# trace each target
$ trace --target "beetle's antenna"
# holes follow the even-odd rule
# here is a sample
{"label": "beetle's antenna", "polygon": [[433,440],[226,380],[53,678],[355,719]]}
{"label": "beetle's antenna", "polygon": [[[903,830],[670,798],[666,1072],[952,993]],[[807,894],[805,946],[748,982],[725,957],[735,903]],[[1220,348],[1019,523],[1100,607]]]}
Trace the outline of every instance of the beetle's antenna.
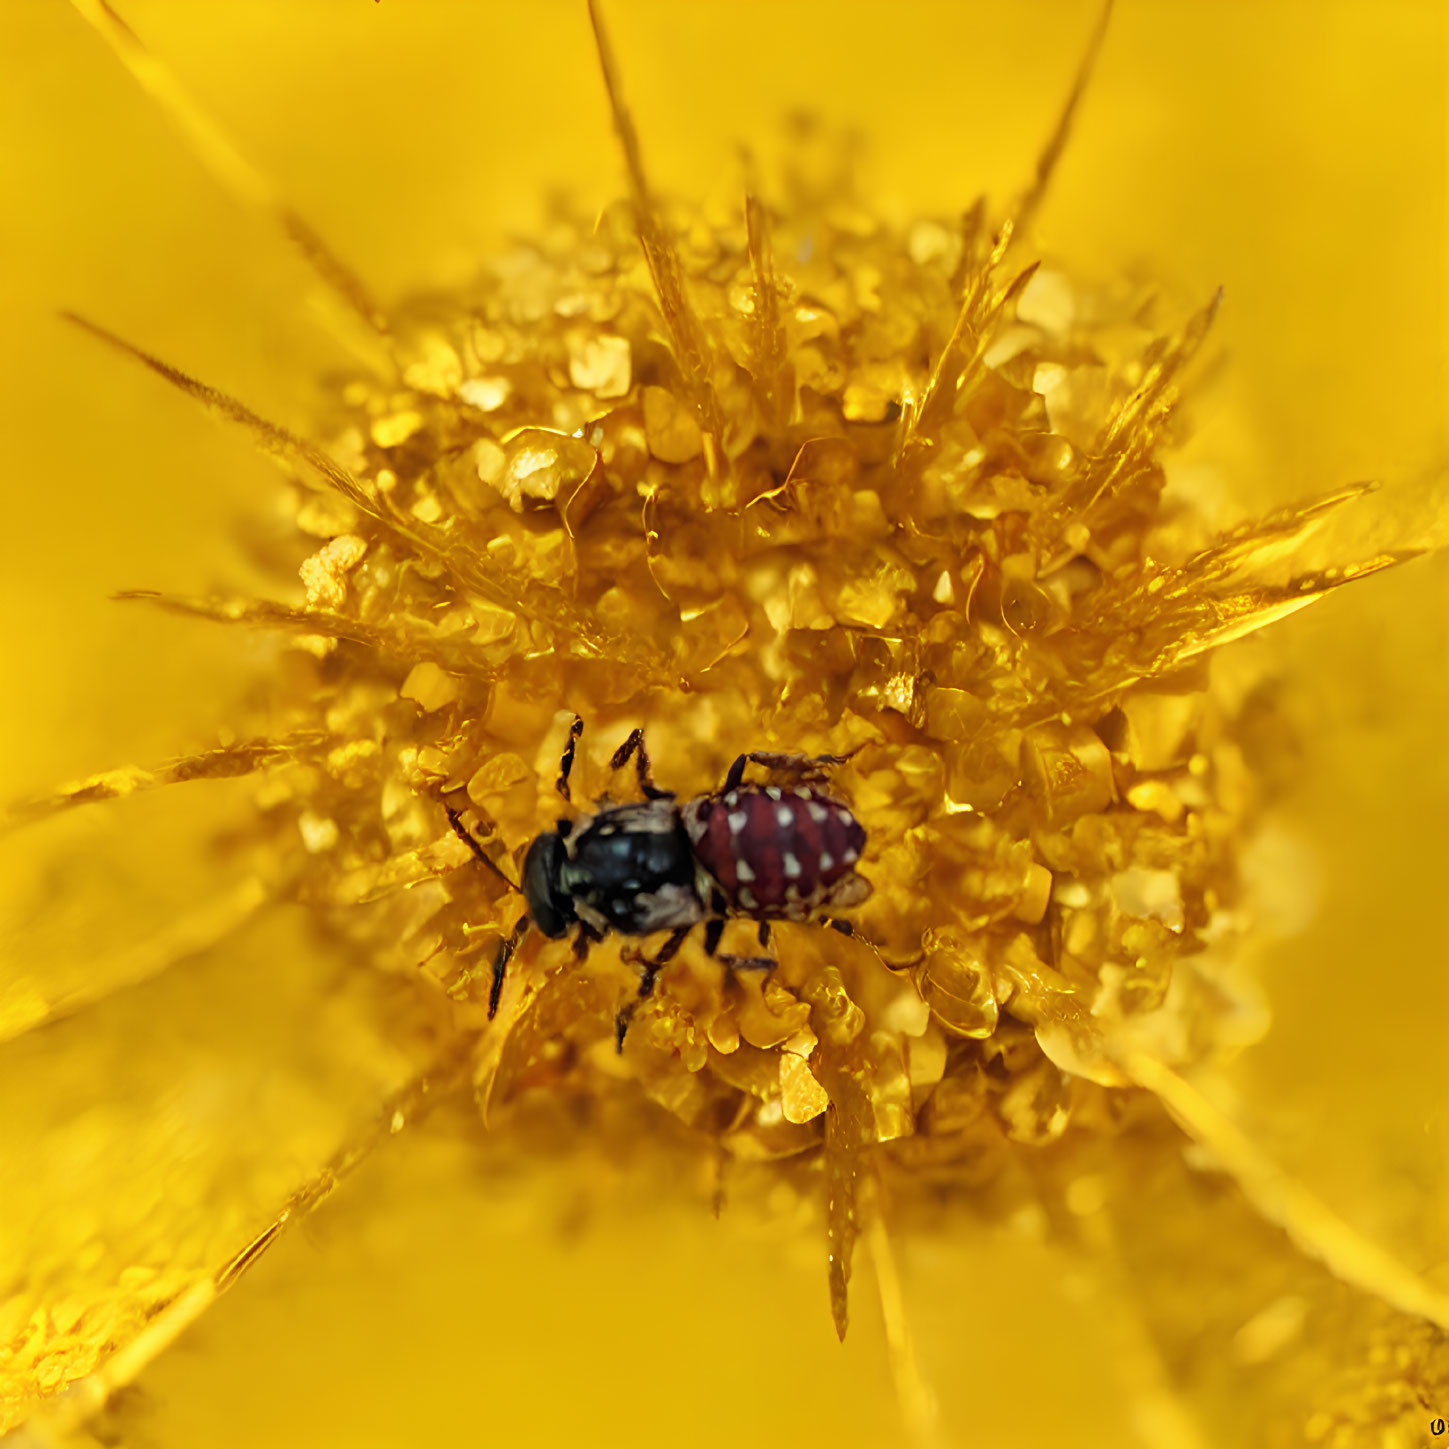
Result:
{"label": "beetle's antenna", "polygon": [[501,868],[484,850],[482,846],[468,830],[455,810],[445,805],[445,810],[452,829],[469,848],[480,863],[486,867],[503,882],[506,887],[517,894],[522,894],[521,887],[508,876]]}
{"label": "beetle's antenna", "polygon": [[[529,927],[530,919],[526,908],[509,935],[501,940],[493,961],[487,1014],[490,1021],[495,1017],[499,1006],[507,966],[519,943]],[[481,845],[463,823],[459,814],[452,807],[444,805],[451,828],[468,846],[476,858],[503,882],[514,893],[522,895],[522,890],[486,853]]]}

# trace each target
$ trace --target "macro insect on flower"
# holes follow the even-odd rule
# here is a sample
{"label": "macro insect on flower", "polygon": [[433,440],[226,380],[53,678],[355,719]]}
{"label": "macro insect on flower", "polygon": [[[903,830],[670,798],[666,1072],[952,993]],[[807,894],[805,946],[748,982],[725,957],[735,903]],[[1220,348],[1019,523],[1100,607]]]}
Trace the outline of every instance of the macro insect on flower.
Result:
{"label": "macro insect on flower", "polygon": [[[526,912],[499,946],[493,962],[488,1015],[496,1015],[507,964],[530,923],[549,938],[559,939],[576,926],[575,955],[580,960],[609,931],[640,937],[668,930],[668,938],[653,957],[635,957],[641,967],[638,994],[617,1014],[615,1039],[620,1052],[636,1002],[651,996],[658,972],[674,957],[695,925],[705,924],[705,952],[733,969],[770,969],[772,959],[718,953],[728,918],[756,919],[760,948],[769,946],[771,920],[819,921],[851,936],[852,925],[827,913],[865,901],[872,885],[854,869],[865,847],[866,832],[847,806],[828,791],[827,770],[848,757],[754,751],[737,757],[719,790],[678,805],[676,795],[655,785],[642,729],[635,729],[610,761],[615,771],[634,761],[643,802],[615,805],[605,799],[596,813],[574,820],[559,818],[556,830],[537,835],[525,856],[521,887],[504,875],[449,806],[448,821],[479,860],[525,898]],[[565,800],[571,800],[570,777],[583,722],[575,716],[555,786]],[[745,782],[743,773],[752,762],[788,782],[782,785]]]}
{"label": "macro insect on flower", "polygon": [[[906,165],[939,166],[950,209],[893,219],[825,131],[792,125],[780,185],[746,167],[736,197],[698,207],[653,192],[597,8],[588,6],[628,188],[600,210],[561,203],[548,226],[479,268],[383,306],[199,109],[105,0],[74,0],[227,189],[298,244],[356,361],[326,376],[299,435],[93,322],[81,325],[253,439],[289,480],[255,552],[266,573],[240,595],[121,594],[230,628],[279,632],[215,745],[148,767],[113,768],[16,805],[13,821],[181,782],[258,775],[234,818],[196,809],[220,850],[200,909],[107,959],[88,929],[59,955],[10,949],[0,997],[9,1281],[0,1308],[0,1427],[34,1414],[34,1443],[195,1442],[151,1423],[179,1403],[238,1402],[238,1443],[278,1437],[251,1421],[283,1355],[328,1442],[449,1436],[454,1424],[532,1443],[598,1438],[596,1400],[651,1348],[651,1390],[618,1429],[633,1446],[708,1438],[713,1404],[731,1403],[725,1437],[891,1443],[862,1354],[879,1343],[910,1443],[1050,1441],[1065,1421],[1100,1443],[1130,1443],[1148,1422],[1171,1442],[1404,1442],[1438,1402],[1449,1302],[1433,1281],[1433,1174],[1414,1180],[1425,1234],[1398,1263],[1257,1144],[1271,1071],[1232,1075],[1270,1021],[1254,969],[1256,896],[1316,912],[1314,871],[1270,852],[1272,759],[1292,752],[1272,658],[1235,642],[1403,559],[1352,485],[1298,504],[1179,457],[1179,401],[1218,310],[1215,297],[1186,316],[1147,279],[1087,280],[1034,225],[1107,24],[1107,0],[1028,189],[1004,206],[960,192],[962,61],[975,56],[976,148],[997,154],[1050,60],[1045,33],[996,47],[1000,7],[925,7],[930,26],[866,24],[922,96]],[[1290,236],[1352,247],[1311,312],[1331,320],[1354,275],[1424,289],[1385,238],[1380,154],[1432,175],[1431,150],[1369,145],[1353,231],[1353,145],[1301,173],[1301,95],[1288,90],[1291,148],[1271,150],[1272,108],[1253,108],[1251,174],[1281,194],[1332,170],[1332,209],[1255,203],[1229,296]],[[365,193],[413,238],[432,235],[412,208],[449,133],[467,130],[466,164],[553,124],[582,140],[565,51],[549,39],[548,91],[514,91],[431,80],[413,109],[388,85],[392,165],[366,148]],[[560,758],[552,730],[576,710],[600,720],[666,720],[680,750],[778,742],[677,798],[654,786],[640,733],[613,755],[639,786],[539,830],[538,801]],[[339,1295],[309,1323],[263,1282],[210,1341],[115,1397],[385,1142],[462,1097],[397,1164],[360,1182],[323,1243],[294,1241],[290,1270],[329,1252]],[[909,109],[837,68],[780,6],[768,27],[720,26],[710,7],[675,6],[669,33],[696,34],[742,116],[777,56],[877,121]],[[797,1222],[821,1225],[834,1331],[845,1334],[853,1253],[864,1247],[879,1302],[849,1358],[816,1357],[778,1256]],[[1277,326],[1270,370],[1327,424],[1330,397],[1353,398],[1354,427],[1311,437],[1379,436],[1423,363],[1358,372],[1394,392],[1322,391],[1337,366],[1294,376],[1291,326]],[[1336,1160],[1367,1110],[1317,1014],[1294,1012],[1269,1041],[1354,1094],[1322,1150]],[[1206,219],[1205,138],[1168,127],[1153,172],[1186,215]],[[1255,31],[1213,11],[1201,75],[1214,91],[1266,74]],[[1306,994],[1361,1019],[1363,951],[1304,952]],[[325,13],[324,66],[379,18],[435,45],[411,6]],[[1136,118],[1164,48],[1149,7],[1128,7],[1143,43],[1118,60]],[[482,20],[483,58],[544,55],[543,31],[502,6]],[[690,1196],[769,1214],[769,1246],[748,1222],[654,1232]],[[830,924],[856,904],[859,933],[781,932],[777,962],[722,951],[779,920]],[[1113,147],[1084,191],[1138,234],[1138,209],[1119,207],[1133,146]],[[573,962],[614,932],[639,977],[632,1001]],[[271,1293],[286,1336],[250,1332],[223,1391],[206,1375]],[[1289,28],[1287,77],[1343,38],[1338,24]],[[505,970],[525,930],[547,938],[528,985],[499,1007]],[[15,428],[61,448],[98,392],[65,377],[65,426]],[[36,919],[105,888],[77,854]],[[1365,1039],[1421,1005],[1397,963]],[[1306,543],[1339,509],[1371,526],[1328,549]],[[607,1049],[673,962],[624,1063]],[[125,852],[158,875],[169,859],[127,817]],[[588,1221],[593,1248],[561,1251],[554,1228]],[[476,1390],[480,1304],[490,1351],[486,1403]],[[692,928],[724,970],[688,971]],[[123,492],[115,445],[101,456],[105,496]],[[54,588],[55,529],[45,531],[40,598]],[[434,104],[451,89],[469,93],[464,127]],[[97,585],[67,545],[66,589]],[[476,854],[524,901],[483,889]],[[479,100],[507,145],[480,146]],[[376,112],[377,81],[358,71],[357,102]],[[829,768],[851,756],[849,809]],[[91,911],[118,937],[131,908]],[[368,1234],[342,1253],[347,1211]],[[664,775],[690,778],[654,738]],[[741,1342],[765,1371],[735,1372]]]}

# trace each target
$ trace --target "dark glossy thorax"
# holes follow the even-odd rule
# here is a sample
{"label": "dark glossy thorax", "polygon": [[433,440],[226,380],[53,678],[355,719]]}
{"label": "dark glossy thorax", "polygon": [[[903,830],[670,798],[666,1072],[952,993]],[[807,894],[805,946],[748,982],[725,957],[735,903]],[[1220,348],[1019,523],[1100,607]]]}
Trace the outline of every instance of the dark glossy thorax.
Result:
{"label": "dark glossy thorax", "polygon": [[596,915],[611,929],[627,934],[643,934],[700,919],[702,910],[695,892],[696,865],[690,840],[672,801],[657,800],[606,808],[583,822],[566,840],[567,858],[561,866],[560,882],[583,916]]}

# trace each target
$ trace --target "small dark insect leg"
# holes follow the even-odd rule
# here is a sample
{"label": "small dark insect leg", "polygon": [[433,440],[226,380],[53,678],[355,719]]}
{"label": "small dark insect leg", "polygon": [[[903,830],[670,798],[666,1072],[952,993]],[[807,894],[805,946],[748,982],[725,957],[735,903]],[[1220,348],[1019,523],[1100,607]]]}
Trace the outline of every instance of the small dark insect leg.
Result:
{"label": "small dark insect leg", "polygon": [[792,775],[803,780],[824,778],[829,768],[846,762],[857,751],[853,750],[844,755],[826,754],[811,756],[801,754],[754,751],[739,756],[732,765],[721,788],[724,793],[739,787],[747,764],[754,763],[771,770]]}
{"label": "small dark insect leg", "polygon": [[581,716],[575,715],[560,763],[560,773],[556,781],[556,790],[567,801],[571,801],[569,779],[574,761],[577,742],[583,731],[584,725]]}
{"label": "small dark insect leg", "polygon": [[616,751],[611,760],[611,768],[615,770],[622,769],[633,756],[640,789],[647,799],[661,799],[674,798],[674,793],[659,789],[653,782],[651,765],[644,739],[643,728],[636,728],[630,734],[623,745]]}
{"label": "small dark insect leg", "polygon": [[591,946],[603,939],[602,935],[586,923],[581,922],[573,946],[573,953],[577,961],[581,962],[586,958]]}
{"label": "small dark insect leg", "polygon": [[852,750],[845,755],[825,754],[810,756],[797,753],[783,753],[759,751],[750,752],[748,760],[769,769],[805,775],[824,775],[828,769],[846,762],[857,751]]}
{"label": "small dark insect leg", "polygon": [[726,953],[722,953],[716,958],[731,971],[751,970],[772,971],[778,963],[773,958],[752,956],[744,957]]}
{"label": "small dark insect leg", "polygon": [[[725,953],[719,953],[718,949],[725,927],[724,920],[714,920],[707,923],[704,947],[706,954],[717,959],[729,969],[772,969],[776,963],[771,957],[741,957]],[[761,921],[758,926],[757,937],[762,948],[768,948],[770,937],[770,925],[768,921]]]}
{"label": "small dark insect leg", "polygon": [[630,1022],[639,1002],[653,994],[655,979],[660,969],[672,959],[682,946],[692,927],[684,926],[675,929],[655,956],[642,961],[639,987],[636,995],[617,1013],[615,1026],[616,1040],[616,1050],[622,1054],[624,1040]]}
{"label": "small dark insect leg", "polygon": [[519,919],[510,935],[500,941],[492,966],[492,974],[487,1013],[491,1021],[496,1015],[500,1002],[506,969],[520,941],[530,926],[529,919],[526,914]]}

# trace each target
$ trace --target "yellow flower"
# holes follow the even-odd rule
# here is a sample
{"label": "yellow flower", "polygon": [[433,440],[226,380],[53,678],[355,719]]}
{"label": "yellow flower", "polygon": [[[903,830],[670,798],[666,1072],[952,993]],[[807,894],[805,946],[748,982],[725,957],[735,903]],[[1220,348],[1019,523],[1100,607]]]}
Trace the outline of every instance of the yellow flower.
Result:
{"label": "yellow flower", "polygon": [[[793,8],[751,27],[712,7],[618,17],[650,174],[611,78],[632,203],[560,204],[477,271],[435,260],[496,185],[615,175],[580,15],[545,31],[500,8],[472,51],[455,34],[476,12],[320,9],[239,34],[209,12],[159,11],[148,38],[224,114],[227,78],[306,74],[306,106],[239,106],[249,138],[320,136],[358,166],[287,176],[352,258],[390,294],[421,280],[433,290],[382,307],[101,6],[79,2],[190,138],[207,172],[181,157],[81,26],[19,18],[13,94],[48,118],[51,154],[23,177],[53,301],[133,338],[157,370],[253,436],[295,479],[283,493],[181,408],[72,333],[37,387],[29,346],[10,371],[16,423],[16,650],[27,709],[9,720],[18,815],[118,798],[5,841],[14,942],[0,990],[6,1203],[0,1388],[31,1434],[214,1443],[441,1439],[882,1442],[1414,1443],[1446,1409],[1435,897],[1444,635],[1434,562],[1365,583],[1252,644],[1234,642],[1442,538],[1419,467],[1442,463],[1443,330],[1425,319],[1443,239],[1423,118],[1442,97],[1430,12],[1297,23],[1284,11],[1121,16],[1059,190],[963,211],[962,174],[1011,198],[1093,18],[1063,8],[1050,43],[1011,15]],[[605,790],[613,747],[644,724],[659,782],[698,796],[748,748],[849,755],[830,780],[869,828],[859,940],[782,925],[769,976],[728,971],[687,943],[614,1052],[612,1023],[639,965],[612,935],[579,966],[566,945],[525,941],[490,1025],[488,961],[520,908],[447,827],[458,809],[504,876],[559,809],[552,782],[575,710],[588,719],[572,778],[578,809]],[[302,274],[259,240],[270,218],[331,284],[344,355],[297,336]],[[57,53],[88,69],[84,185],[40,76]],[[737,133],[782,159],[780,181],[671,185]],[[801,123],[782,153],[757,111],[804,102],[865,123],[873,174],[826,129]],[[1226,281],[1234,382],[1201,394],[1186,442],[1180,393],[1213,350],[1216,282]],[[89,597],[146,583],[175,611],[250,627],[218,636],[135,607],[92,615]],[[184,183],[139,166],[108,176],[105,145],[166,156]],[[113,768],[55,796],[39,785],[89,761]],[[1370,498],[1350,480],[1380,467],[1399,483]],[[221,496],[237,522],[207,524],[195,505]],[[158,770],[114,765],[197,746]],[[134,259],[131,212],[154,191]]]}

